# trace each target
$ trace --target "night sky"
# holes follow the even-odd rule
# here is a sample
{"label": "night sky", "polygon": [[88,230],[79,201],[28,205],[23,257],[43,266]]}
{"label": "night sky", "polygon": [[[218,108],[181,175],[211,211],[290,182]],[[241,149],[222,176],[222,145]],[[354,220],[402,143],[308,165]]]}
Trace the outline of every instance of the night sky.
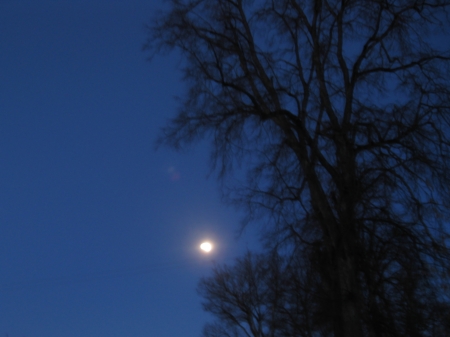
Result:
{"label": "night sky", "polygon": [[[200,278],[208,275],[214,262],[226,262],[255,245],[255,235],[247,233],[237,241],[235,237],[240,218],[237,211],[221,204],[218,183],[210,173],[207,142],[178,153],[165,147],[155,151],[155,141],[161,128],[176,112],[177,102],[173,97],[184,94],[179,56],[173,54],[157,57],[150,63],[142,49],[146,36],[145,25],[162,5],[160,0],[113,1],[109,0],[0,0],[0,336],[19,337],[43,336],[48,337],[199,336],[203,325],[211,318],[202,311],[196,285]],[[216,249],[209,255],[202,254],[197,246],[205,239],[213,240]]]}

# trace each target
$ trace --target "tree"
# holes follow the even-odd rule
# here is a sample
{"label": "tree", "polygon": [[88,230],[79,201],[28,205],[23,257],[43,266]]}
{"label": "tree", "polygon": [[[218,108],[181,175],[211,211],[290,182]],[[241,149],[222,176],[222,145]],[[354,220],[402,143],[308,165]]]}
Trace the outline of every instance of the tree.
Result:
{"label": "tree", "polygon": [[273,336],[298,336],[305,337],[330,335],[324,325],[319,327],[317,311],[311,309],[312,303],[316,302],[316,288],[313,279],[308,271],[300,267],[295,259],[287,259],[274,251],[263,254],[257,254],[247,253],[244,257],[236,259],[234,265],[215,266],[212,276],[201,279],[198,289],[199,293],[204,299],[203,306],[206,311],[211,313],[218,319],[212,324],[206,325],[203,333],[203,337],[248,336],[256,337]]}
{"label": "tree", "polygon": [[[332,329],[326,308],[328,303],[324,302],[322,290],[316,274],[304,262],[303,256],[283,256],[274,251],[257,254],[248,252],[241,258],[236,259],[233,265],[217,265],[213,268],[212,275],[201,280],[197,289],[203,300],[203,307],[205,311],[213,314],[216,320],[211,324],[204,325],[203,337],[261,337],[276,336],[323,337],[332,335]],[[448,336],[449,317],[449,307],[438,307],[432,315],[447,315],[444,319],[430,320],[430,336]],[[419,334],[411,328],[407,335],[401,336],[413,336]],[[391,322],[378,322],[380,330]],[[408,309],[398,311],[406,313]],[[393,335],[380,333],[380,335]]]}
{"label": "tree", "polygon": [[162,48],[178,49],[184,57],[184,73],[189,90],[178,114],[165,130],[163,142],[176,147],[209,136],[213,143],[213,159],[223,179],[230,177],[238,163],[248,171],[247,178],[234,186],[224,179],[228,198],[248,211],[248,220],[268,217],[270,241],[302,254],[320,278],[320,286],[329,304],[329,316],[334,336],[418,336],[437,335],[437,326],[443,324],[436,312],[448,307],[450,300],[442,289],[448,283],[450,250],[448,243],[450,165],[450,51],[436,37],[447,35],[449,0],[322,0],[308,1],[286,0],[172,0],[168,11],[158,16],[150,27],[147,48],[156,51]]}

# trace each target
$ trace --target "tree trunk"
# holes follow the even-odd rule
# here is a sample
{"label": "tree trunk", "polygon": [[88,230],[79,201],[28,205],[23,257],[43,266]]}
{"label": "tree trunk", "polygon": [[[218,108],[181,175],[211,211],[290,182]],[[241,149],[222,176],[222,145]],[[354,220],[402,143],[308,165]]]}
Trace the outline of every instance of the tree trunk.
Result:
{"label": "tree trunk", "polygon": [[[340,222],[333,213],[331,206],[314,169],[310,164],[303,161],[299,157],[307,174],[313,207],[324,234],[324,251],[328,256],[325,262],[328,266],[318,266],[328,274],[331,291],[331,302],[334,333],[335,337],[363,337],[357,278],[357,263],[355,253],[355,248],[357,241],[355,225],[352,221],[352,203],[348,198],[346,202],[341,203]],[[351,170],[341,178],[351,180]]]}

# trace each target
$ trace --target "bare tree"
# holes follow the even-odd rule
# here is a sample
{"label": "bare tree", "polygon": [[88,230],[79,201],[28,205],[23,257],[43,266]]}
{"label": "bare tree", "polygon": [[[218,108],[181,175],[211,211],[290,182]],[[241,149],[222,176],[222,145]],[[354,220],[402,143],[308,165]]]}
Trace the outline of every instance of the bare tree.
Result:
{"label": "bare tree", "polygon": [[233,186],[227,180],[228,197],[239,205],[245,206],[250,219],[269,215],[272,242],[284,243],[309,259],[320,278],[320,285],[329,306],[329,316],[334,336],[436,336],[444,329],[439,308],[447,308],[449,299],[442,287],[448,284],[449,268],[448,222],[449,218],[450,158],[450,55],[448,45],[448,0],[254,0],[172,0],[168,11],[157,16],[149,30],[148,49],[177,48],[185,58],[185,78],[189,88],[178,115],[165,130],[164,142],[177,147],[203,137],[211,137],[213,144],[213,158],[222,177],[229,177],[238,163],[248,170],[247,179]]}
{"label": "bare tree", "polygon": [[212,313],[218,320],[212,324],[206,325],[203,333],[204,337],[246,336],[257,337],[280,336],[300,336],[304,337],[321,336],[327,336],[326,324],[319,326],[317,322],[324,323],[317,314],[317,310],[312,310],[312,304],[318,302],[314,298],[317,294],[315,285],[308,271],[296,265],[295,260],[284,258],[274,252],[264,254],[255,254],[247,253],[244,257],[237,259],[233,265],[216,266],[211,277],[202,279],[199,284],[198,291],[204,300],[203,304],[205,311]]}

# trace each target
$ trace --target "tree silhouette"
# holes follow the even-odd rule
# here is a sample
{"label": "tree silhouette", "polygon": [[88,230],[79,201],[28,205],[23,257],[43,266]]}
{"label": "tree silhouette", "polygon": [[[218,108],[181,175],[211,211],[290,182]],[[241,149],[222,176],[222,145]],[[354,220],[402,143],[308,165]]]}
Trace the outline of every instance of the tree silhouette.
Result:
{"label": "tree silhouette", "polygon": [[[317,310],[311,310],[312,305],[317,302],[314,281],[306,270],[296,265],[295,260],[284,258],[275,252],[261,254],[247,253],[244,257],[237,259],[233,265],[216,266],[211,277],[203,278],[199,284],[198,291],[204,300],[203,306],[206,311],[211,313],[218,319],[212,324],[206,325],[203,333],[204,337],[241,336],[299,336],[310,337],[314,335],[326,336],[326,321],[320,318]],[[322,324],[318,325],[319,320]]]}
{"label": "tree silhouette", "polygon": [[[448,0],[326,0],[307,1],[286,0],[172,0],[168,11],[158,15],[149,28],[148,49],[154,51],[176,48],[183,54],[185,79],[189,89],[178,114],[164,131],[163,142],[176,147],[208,136],[213,142],[213,162],[219,169],[229,199],[247,210],[248,219],[267,219],[267,241],[297,252],[310,262],[329,308],[328,315],[334,336],[438,336],[444,328],[442,316],[448,312],[449,297],[442,288],[448,284],[449,268],[448,222],[449,218],[450,156],[450,55],[448,45]],[[242,167],[246,169],[247,178],[235,184],[227,178]]]}

